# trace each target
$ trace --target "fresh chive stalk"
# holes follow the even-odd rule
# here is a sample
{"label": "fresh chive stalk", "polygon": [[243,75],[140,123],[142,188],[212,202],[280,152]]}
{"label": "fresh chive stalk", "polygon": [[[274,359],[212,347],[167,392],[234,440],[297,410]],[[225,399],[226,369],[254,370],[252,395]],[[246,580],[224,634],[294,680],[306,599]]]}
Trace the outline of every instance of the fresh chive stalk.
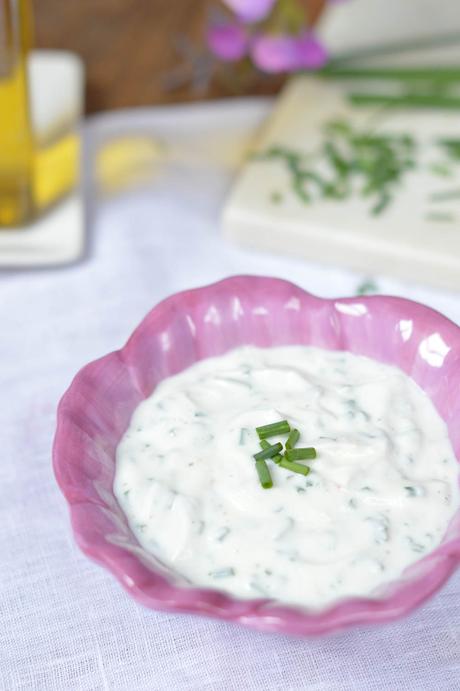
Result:
{"label": "fresh chive stalk", "polygon": [[427,48],[443,47],[451,45],[457,45],[460,41],[460,35],[457,30],[435,36],[423,36],[408,40],[401,41],[397,40],[361,48],[349,50],[337,55],[329,61],[325,68],[320,72],[349,66],[355,64],[365,64],[368,58],[372,58],[386,56],[392,56],[396,53],[409,53],[415,50],[419,50]]}
{"label": "fresh chive stalk", "polygon": [[286,449],[292,449],[296,444],[300,437],[300,432],[296,429],[295,428],[291,430],[291,431],[285,445]]}
{"label": "fresh chive stalk", "polygon": [[[265,440],[260,440],[260,445],[262,449],[266,449],[270,447],[270,446],[269,442]],[[282,457],[279,453],[271,458],[272,461],[278,464],[279,464],[282,458]]]}
{"label": "fresh chive stalk", "polygon": [[265,439],[269,437],[284,434],[289,434],[290,430],[290,424],[285,420],[282,421],[262,426],[255,428],[260,440],[261,439]]}
{"label": "fresh chive stalk", "polygon": [[253,455],[254,459],[257,461],[261,460],[270,459],[274,457],[279,454],[282,450],[282,444],[278,442],[277,444],[271,445],[259,452]]}
{"label": "fresh chive stalk", "polygon": [[460,161],[460,139],[443,138],[438,141],[439,146],[443,149],[448,156],[450,160],[456,162]]}
{"label": "fresh chive stalk", "polygon": [[271,476],[268,468],[266,463],[264,459],[260,459],[256,461],[256,468],[258,475],[260,483],[264,489],[272,488],[273,484]]}
{"label": "fresh chive stalk", "polygon": [[375,79],[404,81],[408,82],[417,81],[438,83],[442,82],[447,83],[460,81],[460,69],[456,67],[434,67],[381,68],[367,68],[344,66],[336,66],[338,67],[325,68],[322,73],[323,76],[335,79]]}
{"label": "fresh chive stalk", "polygon": [[371,210],[371,214],[375,216],[380,215],[385,209],[391,201],[391,197],[386,193],[382,193],[379,199],[376,203]]}
{"label": "fresh chive stalk", "polygon": [[355,106],[359,106],[380,105],[388,107],[405,107],[446,109],[451,110],[460,109],[460,98],[452,96],[443,95],[434,93],[413,93],[398,95],[388,95],[376,93],[354,93],[349,93],[347,97],[350,103]]}
{"label": "fresh chive stalk", "polygon": [[[305,476],[309,474],[310,470],[308,466],[298,463],[296,461],[316,458],[316,449],[312,447],[293,448],[300,438],[300,431],[294,428],[291,430],[289,423],[285,420],[255,428],[259,436],[261,451],[253,455],[256,462],[256,468],[262,488],[271,488],[273,484],[269,469],[266,463],[267,458],[271,460],[280,466],[294,473],[297,473]],[[285,451],[284,455],[281,454],[283,447],[282,443],[270,444],[265,437],[275,436],[280,434],[289,434],[288,438],[285,444]]]}
{"label": "fresh chive stalk", "polygon": [[304,448],[286,449],[285,456],[286,460],[291,462],[294,461],[312,459],[316,458],[316,449],[313,447],[306,447]]}
{"label": "fresh chive stalk", "polygon": [[[372,203],[370,210],[373,215],[381,214],[391,202],[397,185],[406,173],[416,165],[416,142],[411,135],[385,134],[355,130],[348,121],[341,119],[326,123],[324,127],[325,139],[319,153],[312,155],[280,146],[274,146],[256,156],[258,160],[274,159],[284,164],[289,172],[291,189],[303,203],[309,204],[320,198],[337,200],[348,198],[354,194],[355,180],[361,183],[357,193],[366,198],[370,196]],[[444,140],[442,146],[449,151],[450,156],[456,155],[455,142]],[[322,162],[326,162],[331,174],[325,176],[320,168]]]}
{"label": "fresh chive stalk", "polygon": [[282,467],[295,473],[301,474],[305,476],[309,474],[310,470],[308,466],[298,463],[290,461],[283,457],[279,464],[281,468]]}

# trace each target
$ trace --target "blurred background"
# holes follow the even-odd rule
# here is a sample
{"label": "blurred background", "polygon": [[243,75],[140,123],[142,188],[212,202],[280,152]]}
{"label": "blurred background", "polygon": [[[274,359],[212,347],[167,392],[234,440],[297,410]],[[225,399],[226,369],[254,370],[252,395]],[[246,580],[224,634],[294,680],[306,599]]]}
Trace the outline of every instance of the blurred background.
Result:
{"label": "blurred background", "polygon": [[[13,258],[11,246],[17,247],[17,237],[8,235],[9,230],[38,223],[48,247],[56,246],[59,224],[76,228],[66,236],[76,238],[82,225],[83,201],[77,186],[79,180],[102,189],[120,189],[136,168],[142,174],[157,160],[161,139],[144,133],[142,127],[121,128],[135,137],[126,142],[110,129],[108,120],[98,134],[98,144],[90,140],[94,122],[83,117],[103,113],[107,115],[136,108],[153,109],[159,105],[276,95],[292,75],[317,73],[342,78],[351,67],[352,79],[365,69],[384,68],[387,72],[371,74],[359,94],[360,105],[381,105],[381,86],[396,89],[396,105],[418,105],[453,111],[460,101],[459,88],[460,4],[454,0],[289,0],[84,0],[72,3],[59,0],[0,0],[0,228],[0,263],[27,264],[25,255]],[[52,260],[70,260],[81,252],[83,239],[48,256]],[[61,214],[42,225],[43,212],[57,210],[57,203],[74,193],[74,203],[61,205]],[[88,153],[85,174],[81,175],[81,134],[84,130]],[[315,103],[301,105],[307,119],[314,110]]]}
{"label": "blurred background", "polygon": [[[258,74],[245,83],[219,80],[195,84],[190,77],[191,61],[201,62],[208,21],[223,11],[223,3],[214,0],[80,0],[71,3],[60,0],[32,0],[36,29],[36,47],[71,50],[83,59],[86,69],[86,111],[90,113],[124,107],[216,98],[229,95],[275,93],[284,81],[283,76]],[[315,26],[320,18],[319,30],[333,53],[362,46],[371,46],[383,41],[410,40],[416,37],[432,38],[440,34],[460,31],[460,7],[457,0],[388,0],[300,0],[308,15],[309,23]]]}
{"label": "blurred background", "polygon": [[[212,0],[81,0],[77,2],[63,2],[59,0],[33,0],[35,15],[37,47],[70,50],[81,56],[87,69],[86,108],[88,113],[124,107],[216,98],[242,92],[255,94],[276,92],[283,80],[279,77],[267,79],[260,75],[242,88],[240,84],[232,86],[218,81],[201,86],[194,84],[187,69],[192,58],[199,59],[203,47],[207,21],[210,15],[220,9],[219,3]],[[316,19],[324,4],[324,0],[307,0],[312,20]],[[185,69],[180,73],[181,64]]]}

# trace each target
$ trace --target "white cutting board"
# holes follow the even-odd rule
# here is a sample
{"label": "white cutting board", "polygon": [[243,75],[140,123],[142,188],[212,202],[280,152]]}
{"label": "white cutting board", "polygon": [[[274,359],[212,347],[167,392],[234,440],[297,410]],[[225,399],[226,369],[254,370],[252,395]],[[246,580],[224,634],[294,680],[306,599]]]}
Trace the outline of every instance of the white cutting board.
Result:
{"label": "white cutting board", "polygon": [[[351,87],[312,77],[297,77],[292,79],[280,97],[254,148],[262,151],[274,145],[280,145],[307,152],[314,151],[324,139],[321,130],[325,122],[338,117],[348,118],[359,128],[371,126],[383,132],[411,133],[419,143],[418,168],[406,176],[390,206],[379,216],[370,215],[370,201],[357,196],[341,201],[319,200],[306,205],[292,190],[286,165],[280,161],[247,160],[234,186],[223,211],[223,229],[227,237],[254,248],[286,253],[371,273],[382,273],[450,289],[460,289],[460,198],[436,203],[430,200],[431,195],[460,188],[460,165],[454,166],[454,177],[446,178],[433,175],[428,166],[440,159],[439,148],[433,142],[441,137],[460,138],[460,115],[458,111],[424,110],[402,110],[383,113],[381,108],[356,108],[349,105],[345,97]],[[443,215],[444,220],[432,221],[432,213]],[[274,204],[272,198],[274,193],[283,200]]]}

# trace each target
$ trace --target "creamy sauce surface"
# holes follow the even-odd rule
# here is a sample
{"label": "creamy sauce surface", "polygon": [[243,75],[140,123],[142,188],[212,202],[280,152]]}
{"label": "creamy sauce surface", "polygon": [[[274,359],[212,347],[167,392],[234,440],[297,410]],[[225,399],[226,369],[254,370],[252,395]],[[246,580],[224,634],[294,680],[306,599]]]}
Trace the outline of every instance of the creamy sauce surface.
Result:
{"label": "creamy sauce surface", "polygon": [[[403,569],[437,547],[459,505],[458,466],[445,425],[426,394],[400,370],[361,356],[301,346],[267,348],[246,347],[203,361],[166,380],[135,410],[130,426],[118,446],[114,491],[133,531],[144,548],[193,585],[213,587],[244,598],[266,597],[317,608],[349,595],[375,595],[377,587],[400,576]],[[267,460],[274,486],[270,490],[261,488],[252,455],[261,449],[254,427],[286,419],[302,433],[297,446],[315,446],[318,458],[304,463],[312,467],[309,476],[295,474]],[[284,436],[271,438],[269,442],[286,441]]]}

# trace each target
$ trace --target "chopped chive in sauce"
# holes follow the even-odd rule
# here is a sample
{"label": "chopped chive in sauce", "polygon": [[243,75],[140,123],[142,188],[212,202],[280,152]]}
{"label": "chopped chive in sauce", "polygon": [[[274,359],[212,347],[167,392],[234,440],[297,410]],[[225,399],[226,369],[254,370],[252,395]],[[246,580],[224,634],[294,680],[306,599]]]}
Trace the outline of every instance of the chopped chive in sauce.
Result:
{"label": "chopped chive in sauce", "polygon": [[286,524],[282,530],[276,535],[274,539],[277,540],[281,540],[287,536],[293,528],[295,524],[295,522],[293,518],[287,515],[287,519]]}
{"label": "chopped chive in sauce", "polygon": [[241,446],[245,444],[245,440],[247,432],[248,431],[247,428],[241,428],[240,433],[239,441],[239,445]]}
{"label": "chopped chive in sauce", "polygon": [[406,539],[412,551],[418,553],[423,552],[427,549],[426,548],[423,544],[417,542],[410,536],[406,536]]}
{"label": "chopped chive in sauce", "polygon": [[309,474],[310,468],[299,463],[294,462],[290,461],[283,457],[279,464],[281,468],[282,467],[295,473],[301,474],[305,476]]}
{"label": "chopped chive in sauce", "polygon": [[286,419],[281,421],[262,426],[256,428],[256,431],[260,439],[265,439],[269,437],[284,434],[289,434],[290,430],[290,426]]}
{"label": "chopped chive in sauce", "polygon": [[[282,421],[263,426],[257,427],[256,430],[260,440],[261,451],[253,455],[257,465],[260,461],[264,462],[257,467],[259,479],[263,487],[272,487],[273,485],[269,470],[265,463],[265,459],[270,459],[279,466],[296,473],[306,476],[310,472],[310,468],[301,464],[294,462],[296,461],[316,458],[316,449],[313,447],[293,448],[300,438],[300,433],[298,429],[291,429],[287,419]],[[285,444],[285,449],[284,456],[282,453],[283,446],[280,442],[272,445],[265,438],[281,434],[289,434],[288,438]]]}
{"label": "chopped chive in sauce", "polygon": [[287,440],[285,445],[286,449],[292,449],[296,444],[300,437],[300,433],[297,429],[293,428],[290,433]]}
{"label": "chopped chive in sauce", "polygon": [[222,542],[228,535],[231,531],[229,527],[225,526],[218,531],[217,538],[216,536],[217,541]]}
{"label": "chopped chive in sauce", "polygon": [[419,486],[405,486],[404,489],[407,497],[414,497],[423,496],[425,493],[423,488]]}
{"label": "chopped chive in sauce", "polygon": [[[265,440],[260,440],[260,445],[262,449],[266,449],[270,447],[270,443]],[[278,464],[279,464],[282,458],[282,457],[279,453],[271,458],[272,461]]]}
{"label": "chopped chive in sauce", "polygon": [[231,566],[230,568],[226,568],[215,571],[209,572],[209,575],[214,578],[223,578],[230,577],[235,575],[235,571]]}
{"label": "chopped chive in sauce", "polygon": [[256,468],[258,475],[260,483],[264,489],[268,489],[273,487],[273,484],[271,476],[265,460],[261,459],[256,461]]}
{"label": "chopped chive in sauce", "polygon": [[260,593],[261,595],[266,596],[268,595],[268,593],[261,585],[254,581],[251,581],[249,584],[251,588],[252,589]]}
{"label": "chopped chive in sauce", "polygon": [[285,453],[285,457],[287,461],[294,461],[312,459],[316,458],[317,455],[315,447],[304,447],[306,448],[287,449]]}
{"label": "chopped chive in sauce", "polygon": [[257,461],[272,458],[278,454],[282,451],[282,444],[278,442],[277,444],[271,445],[259,452],[253,455],[254,459]]}

